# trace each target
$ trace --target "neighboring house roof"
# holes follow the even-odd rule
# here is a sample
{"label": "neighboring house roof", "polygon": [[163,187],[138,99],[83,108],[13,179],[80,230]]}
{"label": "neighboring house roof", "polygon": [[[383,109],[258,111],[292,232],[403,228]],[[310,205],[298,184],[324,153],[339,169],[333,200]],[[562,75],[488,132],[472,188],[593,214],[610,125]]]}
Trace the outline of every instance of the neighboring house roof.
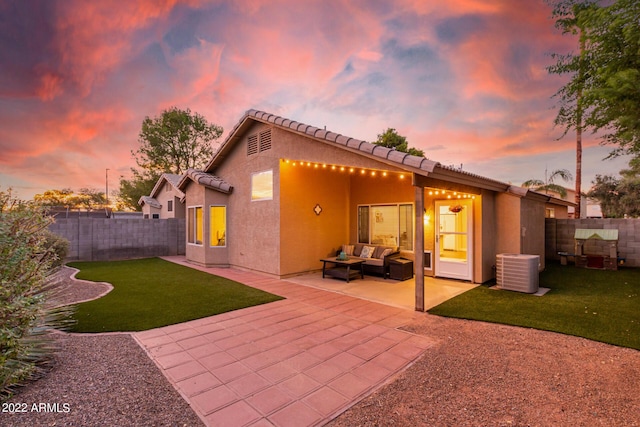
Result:
{"label": "neighboring house roof", "polygon": [[158,201],[154,198],[160,191],[164,187],[165,183],[169,183],[176,191],[177,195],[182,203],[184,201],[185,195],[179,188],[179,184],[183,176],[178,174],[163,173],[156,183],[151,192],[149,196],[143,196],[139,199],[138,203],[139,205],[148,204],[155,208],[162,208]]}
{"label": "neighboring house roof", "polygon": [[190,180],[209,188],[223,193],[230,194],[233,190],[233,186],[219,177],[213,175],[205,172],[193,169],[188,169],[186,173],[177,186],[181,189],[185,189],[187,182]]}
{"label": "neighboring house roof", "polygon": [[161,204],[154,198],[149,196],[142,196],[139,200],[137,204],[142,205],[146,204],[152,207],[159,209],[161,208]]}

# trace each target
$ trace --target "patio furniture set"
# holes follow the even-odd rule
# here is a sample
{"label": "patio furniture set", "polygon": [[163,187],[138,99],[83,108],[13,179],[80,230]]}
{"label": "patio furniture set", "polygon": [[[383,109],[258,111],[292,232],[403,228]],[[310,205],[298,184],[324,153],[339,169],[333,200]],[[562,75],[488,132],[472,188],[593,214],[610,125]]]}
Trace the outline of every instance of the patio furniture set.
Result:
{"label": "patio furniture set", "polygon": [[320,259],[323,263],[322,274],[323,279],[328,276],[348,281],[359,277],[363,279],[365,274],[381,275],[385,279],[388,277],[395,280],[407,280],[413,277],[413,261],[400,257],[399,252],[397,247],[360,244],[353,245],[343,245],[341,250],[336,253],[336,256]]}

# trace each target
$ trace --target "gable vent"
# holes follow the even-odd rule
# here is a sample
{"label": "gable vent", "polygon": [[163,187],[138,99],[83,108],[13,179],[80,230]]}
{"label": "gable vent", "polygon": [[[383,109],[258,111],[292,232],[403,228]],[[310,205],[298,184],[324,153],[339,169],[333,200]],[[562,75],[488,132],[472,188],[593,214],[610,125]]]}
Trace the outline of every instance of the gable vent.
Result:
{"label": "gable vent", "polygon": [[260,139],[259,142],[259,150],[260,152],[265,151],[271,149],[271,129],[264,131],[259,134]]}
{"label": "gable vent", "polygon": [[252,155],[257,153],[258,151],[258,136],[256,135],[251,135],[248,137],[247,148],[247,155]]}

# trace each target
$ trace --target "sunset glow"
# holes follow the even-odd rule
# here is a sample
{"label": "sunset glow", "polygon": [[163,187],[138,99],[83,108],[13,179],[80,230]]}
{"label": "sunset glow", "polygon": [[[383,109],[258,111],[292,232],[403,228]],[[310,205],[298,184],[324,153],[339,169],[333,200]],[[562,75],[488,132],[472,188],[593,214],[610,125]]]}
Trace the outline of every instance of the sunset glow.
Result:
{"label": "sunset glow", "polygon": [[[109,189],[117,188],[119,176],[129,177],[142,120],[170,107],[189,108],[224,128],[223,139],[246,110],[254,108],[369,142],[390,126],[406,137],[410,145],[423,150],[427,158],[497,180],[518,184],[530,178],[543,179],[545,169],[575,169],[574,139],[553,128],[554,94],[564,79],[546,74],[551,52],[564,53],[575,49],[575,39],[560,34],[554,27],[545,1],[479,0],[369,2],[365,0],[300,1],[140,0],[123,2],[67,0],[0,2],[0,188],[12,187],[22,199],[49,189],[105,188],[105,169],[110,169]],[[586,138],[583,163],[583,189],[598,174],[617,174],[627,160],[602,161],[612,147],[599,147],[597,140]]]}

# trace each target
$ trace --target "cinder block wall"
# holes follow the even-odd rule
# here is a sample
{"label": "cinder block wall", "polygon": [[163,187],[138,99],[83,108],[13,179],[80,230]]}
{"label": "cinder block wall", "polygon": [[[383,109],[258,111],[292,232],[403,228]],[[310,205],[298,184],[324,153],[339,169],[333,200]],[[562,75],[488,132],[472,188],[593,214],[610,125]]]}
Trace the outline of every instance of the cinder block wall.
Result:
{"label": "cinder block wall", "polygon": [[[597,219],[546,219],[545,226],[545,250],[547,259],[559,259],[557,252],[563,252],[574,253],[575,247],[574,235],[577,228],[588,229],[617,229],[619,234],[618,249],[618,256],[626,259],[625,265],[632,267],[640,267],[640,219]],[[604,248],[603,242],[589,242],[591,251],[597,251]]]}
{"label": "cinder block wall", "polygon": [[151,220],[137,219],[67,218],[57,219],[49,228],[54,233],[66,238],[70,243],[68,260],[93,261],[126,259],[185,254],[186,227],[185,219],[155,219]]}

